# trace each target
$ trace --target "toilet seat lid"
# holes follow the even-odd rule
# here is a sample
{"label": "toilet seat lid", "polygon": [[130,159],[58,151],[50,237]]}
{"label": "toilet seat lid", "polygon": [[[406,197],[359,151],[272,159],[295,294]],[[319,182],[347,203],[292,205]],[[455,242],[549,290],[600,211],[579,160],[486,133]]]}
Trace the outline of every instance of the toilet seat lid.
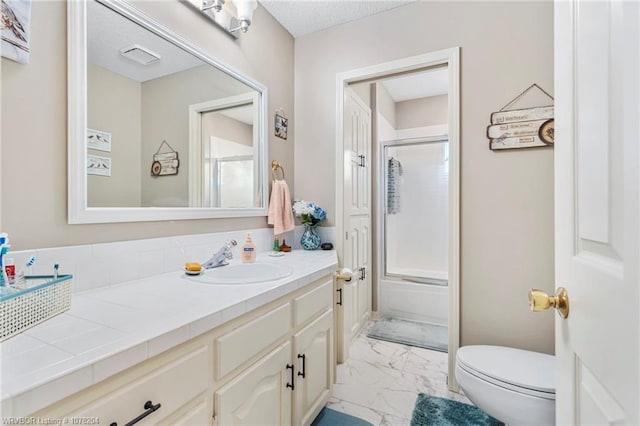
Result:
{"label": "toilet seat lid", "polygon": [[555,357],[551,355],[500,346],[473,345],[459,348],[457,352],[457,361],[466,368],[488,377],[520,388],[555,394]]}

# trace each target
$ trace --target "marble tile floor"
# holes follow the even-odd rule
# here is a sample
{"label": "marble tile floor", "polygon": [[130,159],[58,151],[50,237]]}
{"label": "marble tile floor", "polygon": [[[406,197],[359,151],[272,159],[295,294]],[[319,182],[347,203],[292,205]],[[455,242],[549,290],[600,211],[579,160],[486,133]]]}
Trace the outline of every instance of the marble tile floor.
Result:
{"label": "marble tile floor", "polygon": [[416,398],[420,392],[435,396],[443,397],[470,404],[469,400],[463,395],[448,391],[446,383],[447,369],[447,354],[436,351],[368,338],[365,326],[360,335],[352,341],[349,358],[346,363],[339,365],[337,371],[337,378],[332,397],[326,407],[364,419],[376,426],[398,426],[409,425]]}

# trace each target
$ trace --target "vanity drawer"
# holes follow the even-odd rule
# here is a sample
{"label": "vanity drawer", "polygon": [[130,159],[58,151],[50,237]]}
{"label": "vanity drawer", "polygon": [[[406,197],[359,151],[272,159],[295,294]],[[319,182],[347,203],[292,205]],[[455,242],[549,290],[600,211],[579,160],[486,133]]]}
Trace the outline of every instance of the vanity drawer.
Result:
{"label": "vanity drawer", "polygon": [[215,373],[216,379],[220,379],[261,351],[265,349],[289,333],[291,326],[291,304],[287,303],[216,339],[214,347],[215,361]]}
{"label": "vanity drawer", "polygon": [[207,347],[201,347],[196,350],[176,359],[104,396],[98,400],[74,412],[70,417],[83,418],[100,418],[100,424],[108,425],[116,422],[118,426],[122,426],[146,411],[144,407],[146,401],[151,401],[154,405],[160,403],[161,407],[138,424],[156,424],[174,413],[187,403],[206,391],[209,384],[207,371],[208,353]]}
{"label": "vanity drawer", "polygon": [[294,300],[294,328],[304,323],[327,309],[332,307],[333,295],[333,279],[329,278],[325,283],[313,290],[295,299]]}

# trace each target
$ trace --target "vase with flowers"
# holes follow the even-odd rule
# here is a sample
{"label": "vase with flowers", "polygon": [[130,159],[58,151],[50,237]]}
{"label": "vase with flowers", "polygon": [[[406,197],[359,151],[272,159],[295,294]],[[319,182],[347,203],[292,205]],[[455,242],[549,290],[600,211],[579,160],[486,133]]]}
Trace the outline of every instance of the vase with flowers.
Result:
{"label": "vase with flowers", "polygon": [[301,200],[296,200],[293,205],[293,213],[299,218],[305,229],[300,241],[302,247],[306,250],[315,250],[319,248],[321,243],[321,240],[316,228],[322,221],[326,219],[326,211],[314,203]]}

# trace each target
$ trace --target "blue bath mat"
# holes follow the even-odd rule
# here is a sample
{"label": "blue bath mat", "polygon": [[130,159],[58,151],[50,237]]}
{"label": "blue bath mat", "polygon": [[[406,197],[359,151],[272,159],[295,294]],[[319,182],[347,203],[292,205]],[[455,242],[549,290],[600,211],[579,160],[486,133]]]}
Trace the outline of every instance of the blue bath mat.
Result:
{"label": "blue bath mat", "polygon": [[387,317],[380,317],[371,328],[367,335],[368,337],[382,340],[444,352],[448,352],[448,327],[395,318]]}
{"label": "blue bath mat", "polygon": [[312,423],[311,426],[373,426],[372,424],[362,419],[324,407]]}
{"label": "blue bath mat", "polygon": [[474,406],[451,400],[427,395],[420,392],[417,398],[410,425],[413,426],[504,426],[503,423],[490,416],[478,408]]}

